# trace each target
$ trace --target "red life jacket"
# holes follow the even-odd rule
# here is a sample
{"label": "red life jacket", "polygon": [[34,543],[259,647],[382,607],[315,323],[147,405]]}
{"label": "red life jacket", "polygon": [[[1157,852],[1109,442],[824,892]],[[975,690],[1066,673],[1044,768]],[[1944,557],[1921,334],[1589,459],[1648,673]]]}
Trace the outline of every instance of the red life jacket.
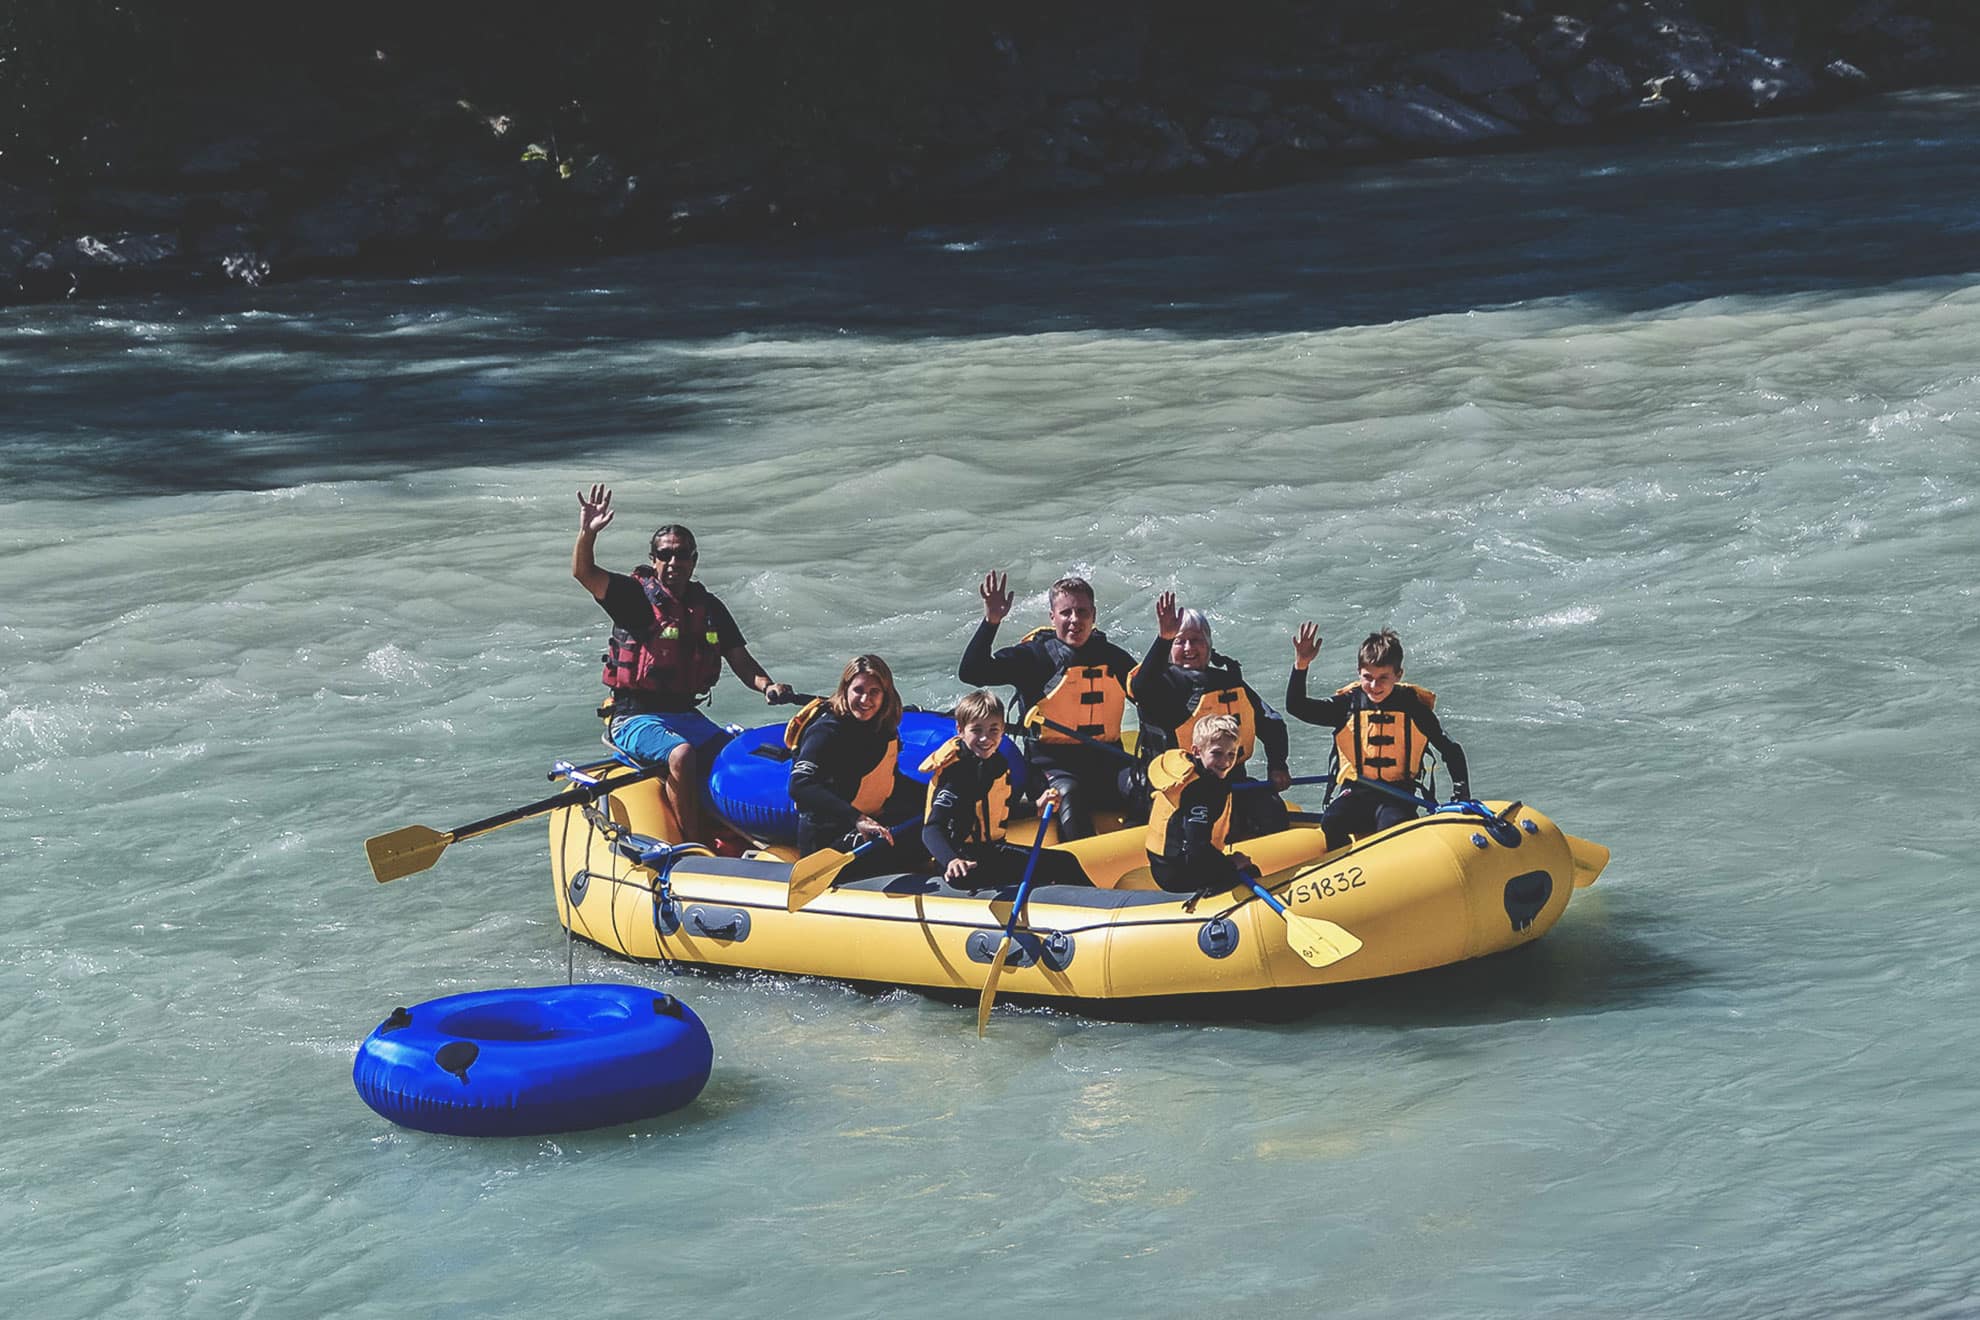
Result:
{"label": "red life jacket", "polygon": [[700,699],[719,681],[723,659],[717,632],[710,617],[713,598],[698,581],[690,581],[679,602],[662,589],[657,573],[647,564],[634,567],[632,575],[645,592],[654,616],[644,637],[636,637],[623,628],[615,628],[604,656],[603,683],[613,690],[663,693]]}

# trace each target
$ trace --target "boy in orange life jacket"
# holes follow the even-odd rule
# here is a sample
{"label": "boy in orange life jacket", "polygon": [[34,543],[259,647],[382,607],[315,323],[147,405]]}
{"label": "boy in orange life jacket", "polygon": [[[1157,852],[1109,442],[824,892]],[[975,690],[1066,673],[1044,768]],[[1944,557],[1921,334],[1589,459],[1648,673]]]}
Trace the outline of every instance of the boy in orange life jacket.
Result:
{"label": "boy in orange life jacket", "polygon": [[1386,628],[1367,637],[1358,651],[1358,680],[1325,699],[1310,698],[1306,692],[1306,674],[1322,645],[1315,624],[1306,621],[1295,636],[1295,659],[1284,709],[1298,720],[1336,730],[1337,792],[1320,818],[1330,851],[1347,845],[1353,837],[1373,833],[1416,817],[1417,807],[1355,783],[1354,777],[1381,781],[1417,794],[1425,748],[1434,746],[1448,768],[1452,779],[1452,801],[1470,798],[1467,764],[1461,747],[1445,734],[1434,712],[1435,693],[1400,682],[1403,669],[1403,647],[1397,634]]}
{"label": "boy in orange life jacket", "polygon": [[687,528],[673,524],[656,530],[650,542],[650,564],[637,567],[632,576],[610,572],[595,564],[595,538],[613,519],[610,490],[598,483],[588,492],[578,491],[582,519],[572,555],[572,573],[614,620],[615,628],[606,653],[603,681],[613,694],[613,718],[608,732],[613,745],[644,765],[667,764],[669,772],[658,784],[662,799],[680,823],[685,841],[703,837],[700,804],[703,769],[726,739],[726,733],[697,709],[719,678],[724,660],[737,676],[772,702],[790,698],[790,686],[773,681],[751,654],[728,609],[693,578],[698,554],[694,538]]}
{"label": "boy in orange life jacket", "polygon": [[1214,891],[1238,886],[1247,873],[1256,875],[1256,867],[1241,853],[1224,853],[1232,815],[1232,776],[1240,757],[1239,722],[1229,715],[1211,715],[1195,722],[1190,752],[1174,749],[1163,752],[1149,765],[1148,774],[1154,791],[1145,845],[1153,878],[1160,888],[1173,892]]}
{"label": "boy in orange life jacket", "polygon": [[[1003,703],[994,695],[981,689],[967,694],[956,703],[954,716],[959,733],[928,756],[920,768],[928,775],[922,842],[946,882],[963,889],[997,888],[1021,883],[1031,850],[1004,841],[1013,786],[1010,765],[1000,753],[1005,728]],[[1039,852],[1033,883],[1091,885],[1072,855],[1042,848]],[[1040,806],[1057,799],[1050,790],[1041,799]]]}

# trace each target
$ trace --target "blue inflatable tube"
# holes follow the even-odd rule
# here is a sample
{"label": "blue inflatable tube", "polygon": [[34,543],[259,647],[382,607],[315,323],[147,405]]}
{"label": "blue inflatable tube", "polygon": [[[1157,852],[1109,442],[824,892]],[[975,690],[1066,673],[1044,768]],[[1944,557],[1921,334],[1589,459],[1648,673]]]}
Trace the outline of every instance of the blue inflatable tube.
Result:
{"label": "blue inflatable tube", "polygon": [[536,1135],[612,1125],[648,1118],[685,1106],[701,1092],[712,1070],[712,1042],[703,1024],[687,1006],[669,994],[632,986],[590,984],[463,993],[396,1010],[359,1045],[352,1079],[363,1101],[384,1117],[409,1128],[452,1135],[491,1136]]}
{"label": "blue inflatable tube", "polygon": [[[795,844],[799,833],[799,815],[789,796],[790,753],[783,744],[784,722],[744,731],[720,750],[709,773],[706,796],[710,807],[748,836],[767,843]],[[918,769],[924,760],[957,732],[952,717],[927,712],[911,711],[904,713],[899,733],[901,744],[898,768],[910,777],[925,784],[927,776]],[[1026,771],[1023,754],[1007,737],[1001,751],[1013,768],[1015,782],[1022,785]]]}

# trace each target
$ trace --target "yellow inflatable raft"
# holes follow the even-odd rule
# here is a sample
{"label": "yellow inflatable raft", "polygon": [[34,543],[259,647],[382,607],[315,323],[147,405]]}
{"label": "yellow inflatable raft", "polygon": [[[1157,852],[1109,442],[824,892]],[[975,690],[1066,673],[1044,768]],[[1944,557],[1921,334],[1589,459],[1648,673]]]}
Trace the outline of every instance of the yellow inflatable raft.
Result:
{"label": "yellow inflatable raft", "polygon": [[[1000,983],[1000,993],[1073,1003],[1281,990],[1399,975],[1509,950],[1539,938],[1559,920],[1574,890],[1592,883],[1608,859],[1607,849],[1563,833],[1545,814],[1517,805],[1495,829],[1477,815],[1441,812],[1404,823],[1328,856],[1320,830],[1306,826],[1236,845],[1266,872],[1264,884],[1293,915],[1343,927],[1360,946],[1329,966],[1312,966],[1289,945],[1287,920],[1246,888],[1195,900],[1152,888],[1138,827],[1059,846],[1076,855],[1096,887],[1040,886],[1031,893]],[[625,957],[973,993],[983,987],[1009,917],[1016,888],[970,894],[925,875],[885,875],[847,882],[790,911],[792,854],[768,851],[728,859],[691,846],[663,856],[651,845],[677,836],[650,779],[550,813],[552,870],[561,920],[574,935]]]}

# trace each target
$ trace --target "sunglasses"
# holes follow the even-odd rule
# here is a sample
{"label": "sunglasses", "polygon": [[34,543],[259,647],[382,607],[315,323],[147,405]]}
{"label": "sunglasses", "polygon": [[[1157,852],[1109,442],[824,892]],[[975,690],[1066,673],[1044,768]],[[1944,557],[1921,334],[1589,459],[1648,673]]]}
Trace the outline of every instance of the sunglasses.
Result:
{"label": "sunglasses", "polygon": [[694,559],[698,553],[693,549],[667,548],[650,552],[653,561],[668,562],[678,559]]}

